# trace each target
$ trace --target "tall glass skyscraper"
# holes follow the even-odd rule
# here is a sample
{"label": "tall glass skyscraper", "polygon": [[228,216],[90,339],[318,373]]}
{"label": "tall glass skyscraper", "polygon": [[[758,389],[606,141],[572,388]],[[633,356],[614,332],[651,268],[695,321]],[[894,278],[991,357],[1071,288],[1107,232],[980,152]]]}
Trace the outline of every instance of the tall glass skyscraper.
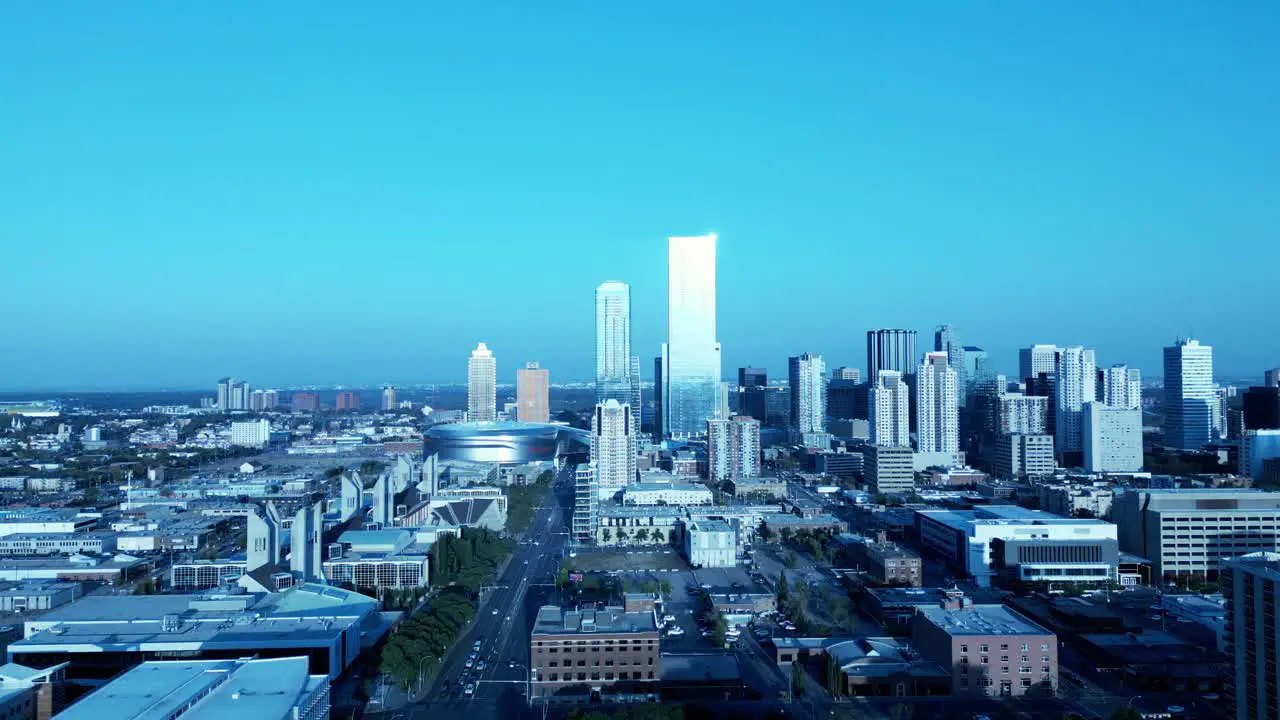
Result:
{"label": "tall glass skyscraper", "polygon": [[496,361],[492,353],[482,341],[471,354],[468,366],[468,420],[472,422],[492,422],[496,420]]}
{"label": "tall glass skyscraper", "polygon": [[675,437],[688,437],[705,433],[707,420],[716,414],[721,374],[720,346],[716,339],[716,254],[717,234],[669,238],[668,342],[663,346],[663,433]]}
{"label": "tall glass skyscraper", "polygon": [[632,427],[639,428],[640,400],[639,359],[631,355],[630,300],[630,288],[625,282],[607,281],[598,286],[595,292],[596,316],[596,403],[604,403],[611,399],[630,407],[632,418]]}

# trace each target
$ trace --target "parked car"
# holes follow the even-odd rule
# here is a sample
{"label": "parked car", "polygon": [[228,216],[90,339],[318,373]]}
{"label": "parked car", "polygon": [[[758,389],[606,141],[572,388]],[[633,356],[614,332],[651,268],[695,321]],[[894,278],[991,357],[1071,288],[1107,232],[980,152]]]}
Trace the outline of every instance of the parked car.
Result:
{"label": "parked car", "polygon": [[475,688],[475,683],[468,683],[465,687],[464,694],[469,696],[474,694]]}
{"label": "parked car", "polygon": [[684,634],[684,630],[678,626],[672,626],[667,631],[667,635],[672,636],[679,636]]}
{"label": "parked car", "polygon": [[476,663],[476,669],[479,671],[483,671],[486,667],[486,662],[483,660],[481,660]]}
{"label": "parked car", "polygon": [[464,664],[465,669],[470,669],[474,667],[474,661],[470,659],[467,659]]}

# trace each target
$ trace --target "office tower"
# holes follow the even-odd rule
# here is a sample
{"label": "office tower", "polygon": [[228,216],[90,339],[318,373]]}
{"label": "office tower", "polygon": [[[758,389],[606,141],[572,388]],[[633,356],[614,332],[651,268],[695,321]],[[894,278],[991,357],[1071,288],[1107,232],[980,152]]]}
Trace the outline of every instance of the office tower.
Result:
{"label": "office tower", "polygon": [[480,342],[477,347],[471,354],[468,367],[468,420],[472,422],[492,422],[497,420],[496,401],[496,359],[484,342]]}
{"label": "office tower", "polygon": [[1002,434],[1038,435],[1047,433],[1048,398],[1039,396],[1030,396],[1018,394],[1005,393],[998,396],[996,432]]}
{"label": "office tower", "polygon": [[1097,370],[1097,387],[1096,398],[1112,407],[1131,408],[1141,408],[1141,378],[1140,371],[1135,368],[1129,368],[1123,364],[1118,364],[1108,368]]}
{"label": "office tower", "polygon": [[1267,387],[1280,388],[1280,368],[1275,368],[1264,371],[1264,386]]}
{"label": "office tower", "polygon": [[838,379],[857,383],[861,382],[861,372],[859,368],[842,366],[832,371],[832,380]]}
{"label": "office tower", "polygon": [[788,371],[789,386],[791,390],[790,407],[790,424],[794,431],[801,434],[825,432],[826,406],[826,372],[822,356],[808,353],[789,358]]}
{"label": "office tower", "polygon": [[1094,350],[1077,346],[1061,349],[1055,374],[1055,445],[1059,453],[1077,453],[1083,451],[1082,432],[1082,416],[1084,404],[1096,400],[1096,367]]}
{"label": "office tower", "polygon": [[1056,469],[1055,456],[1052,436],[1047,434],[1013,434],[1001,434],[996,440],[993,467],[994,476],[1003,479],[1017,479],[1052,476]]}
{"label": "office tower", "polygon": [[1280,429],[1280,387],[1266,386],[1256,386],[1246,389],[1242,396],[1242,409],[1244,430],[1254,430]]}
{"label": "office tower", "polygon": [[[856,368],[841,368],[834,373],[827,386],[826,414],[831,419],[866,419],[867,409],[867,385],[861,382],[860,374]],[[852,371],[841,373],[842,369]]]}
{"label": "office tower", "polygon": [[738,369],[738,383],[740,388],[755,387],[764,387],[768,385],[767,376],[767,370],[764,368],[750,367],[744,367]]}
{"label": "office tower", "polygon": [[1084,404],[1082,435],[1083,439],[1084,469],[1091,473],[1125,473],[1141,471],[1143,465],[1142,412],[1139,408],[1115,407],[1102,402],[1092,401]]}
{"label": "office tower", "polygon": [[994,369],[991,364],[987,353],[982,347],[965,345],[963,349],[963,372],[960,372],[961,393],[960,402],[962,406],[967,403],[967,399],[974,391],[974,387],[984,376],[994,374]]}
{"label": "office tower", "polygon": [[381,407],[382,411],[390,411],[397,408],[397,395],[396,390],[392,385],[388,385],[383,388],[382,394]]}
{"label": "office tower", "polygon": [[291,406],[293,411],[298,412],[317,412],[320,406],[318,393],[302,392],[300,393],[294,393],[291,397]]}
{"label": "office tower", "polygon": [[359,398],[358,394],[352,391],[342,391],[337,393],[335,401],[335,408],[340,411],[343,410],[358,410],[360,406]]}
{"label": "office tower", "polygon": [[771,386],[764,389],[766,419],[762,425],[776,429],[784,429],[788,427],[790,422],[790,388],[786,386]]}
{"label": "office tower", "polygon": [[591,440],[591,463],[595,468],[597,488],[603,497],[611,497],[637,480],[637,439],[629,406],[614,399],[596,405],[592,421]]}
{"label": "office tower", "polygon": [[234,378],[228,377],[218,380],[216,391],[216,406],[219,411],[225,412],[231,409],[230,402],[230,395],[231,387],[235,382]]}
{"label": "office tower", "polygon": [[739,368],[738,380],[739,386],[739,412],[757,419],[762,423],[767,420],[766,401],[766,389],[768,385],[767,374],[765,368]]}
{"label": "office tower", "polygon": [[1213,366],[1212,347],[1191,339],[1179,339],[1174,345],[1164,348],[1165,432],[1164,444],[1177,449],[1199,450],[1213,439],[1213,420],[1216,397],[1213,379]]}
{"label": "office tower", "polygon": [[960,341],[955,328],[949,325],[941,325],[936,328],[934,336],[934,351],[946,353],[947,363],[956,373],[957,377],[957,397],[962,405],[968,381],[966,357],[966,348]]}
{"label": "office tower", "polygon": [[874,383],[869,392],[869,413],[871,443],[877,446],[910,447],[909,419],[909,392],[907,384],[902,380],[902,373],[895,370],[880,370],[877,375]]}
{"label": "office tower", "polygon": [[1228,668],[1234,681],[1229,683],[1228,708],[1225,716],[1234,720],[1254,720],[1280,717],[1280,692],[1276,678],[1276,668],[1280,660],[1280,633],[1274,620],[1280,612],[1280,558],[1272,553],[1260,552],[1247,554],[1224,563],[1220,579],[1223,594],[1226,599],[1225,633],[1225,651],[1229,659]]}
{"label": "office tower", "polygon": [[599,490],[596,480],[596,468],[594,464],[578,465],[575,471],[575,484],[574,507],[572,518],[573,538],[577,544],[595,544],[599,521],[598,513],[599,503]]}
{"label": "office tower", "polygon": [[875,445],[866,450],[864,464],[864,476],[868,491],[874,494],[897,496],[909,495],[915,491],[913,455],[910,446],[887,446]]}
{"label": "office tower", "polygon": [[743,415],[736,415],[726,420],[714,419],[708,421],[707,433],[708,441],[708,475],[714,481],[734,480],[747,477],[759,477],[761,473],[761,456],[760,423],[757,419]]}
{"label": "office tower", "polygon": [[320,502],[302,506],[295,515],[290,531],[291,550],[290,555],[290,570],[298,577],[306,581],[320,580],[324,577],[322,568],[321,535],[323,528],[323,516]]}
{"label": "office tower", "polygon": [[716,339],[716,234],[702,236],[669,238],[668,342],[663,345],[665,392],[663,407],[666,436],[687,437],[705,432],[707,418],[714,417],[721,374],[720,346]]}
{"label": "office tower", "polygon": [[1240,474],[1252,479],[1257,483],[1264,477],[1266,462],[1280,458],[1280,429],[1250,429],[1245,431],[1241,440],[1239,457],[1238,462]]}
{"label": "office tower", "polygon": [[637,428],[641,407],[636,396],[639,390],[638,358],[633,358],[631,351],[631,321],[630,288],[625,282],[607,281],[598,286],[595,291],[596,323],[596,403],[602,403],[612,398],[631,407],[633,425]]}
{"label": "office tower", "polygon": [[642,431],[641,417],[643,408],[642,387],[640,371],[640,356],[633,355],[630,360],[631,371],[630,378],[630,392],[629,403],[632,413],[633,426],[639,435]]}
{"label": "office tower", "polygon": [[246,570],[250,572],[268,564],[273,565],[280,563],[280,538],[281,524],[278,512],[274,504],[267,502],[260,512],[252,512],[247,517],[246,553],[247,557]]}
{"label": "office tower", "polygon": [[717,393],[715,411],[712,417],[715,419],[728,419],[730,415],[730,406],[729,402],[730,390],[730,385],[726,382],[720,382],[717,387]]}
{"label": "office tower", "polygon": [[549,370],[539,368],[538,362],[528,362],[524,368],[517,371],[517,419],[522,422],[541,423],[549,423]]}
{"label": "office tower", "polygon": [[867,331],[867,377],[871,382],[875,383],[881,370],[893,370],[905,376],[914,373],[916,369],[915,349],[916,331],[899,329],[880,329]]}
{"label": "office tower", "polygon": [[659,356],[654,358],[654,392],[653,397],[654,407],[651,433],[655,441],[661,441],[665,431],[664,403],[665,387],[665,379],[663,374],[664,356]]}
{"label": "office tower", "polygon": [[1037,344],[1028,348],[1024,348],[1019,351],[1019,378],[1024,381],[1028,378],[1034,378],[1043,373],[1051,375],[1056,372],[1057,360],[1062,351],[1058,346],[1044,344]]}
{"label": "office tower", "polygon": [[944,352],[929,352],[918,370],[916,381],[917,415],[918,419],[917,445],[919,452],[957,454],[959,449],[958,409],[957,398],[957,373],[948,363],[948,355]]}

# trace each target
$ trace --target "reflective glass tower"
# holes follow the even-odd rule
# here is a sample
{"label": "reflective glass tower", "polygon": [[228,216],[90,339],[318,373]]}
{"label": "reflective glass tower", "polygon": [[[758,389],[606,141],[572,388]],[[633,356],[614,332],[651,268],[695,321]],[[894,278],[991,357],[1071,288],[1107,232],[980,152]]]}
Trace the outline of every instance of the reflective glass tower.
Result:
{"label": "reflective glass tower", "polygon": [[598,286],[595,292],[596,316],[596,403],[604,403],[612,399],[631,408],[633,427],[639,427],[639,376],[638,359],[631,356],[630,307],[630,288],[625,282],[607,281]]}
{"label": "reflective glass tower", "polygon": [[668,342],[663,346],[663,417],[665,434],[675,437],[688,437],[705,433],[707,420],[716,415],[721,373],[720,347],[716,339],[716,233],[699,236],[669,238]]}

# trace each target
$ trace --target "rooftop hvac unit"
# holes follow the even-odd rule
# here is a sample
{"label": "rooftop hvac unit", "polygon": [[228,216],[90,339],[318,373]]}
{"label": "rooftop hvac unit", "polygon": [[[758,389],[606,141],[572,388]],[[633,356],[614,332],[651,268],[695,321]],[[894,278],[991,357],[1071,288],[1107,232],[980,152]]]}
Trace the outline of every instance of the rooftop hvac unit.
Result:
{"label": "rooftop hvac unit", "polygon": [[168,633],[176,632],[180,629],[181,623],[180,615],[175,614],[165,614],[162,618],[162,631]]}

